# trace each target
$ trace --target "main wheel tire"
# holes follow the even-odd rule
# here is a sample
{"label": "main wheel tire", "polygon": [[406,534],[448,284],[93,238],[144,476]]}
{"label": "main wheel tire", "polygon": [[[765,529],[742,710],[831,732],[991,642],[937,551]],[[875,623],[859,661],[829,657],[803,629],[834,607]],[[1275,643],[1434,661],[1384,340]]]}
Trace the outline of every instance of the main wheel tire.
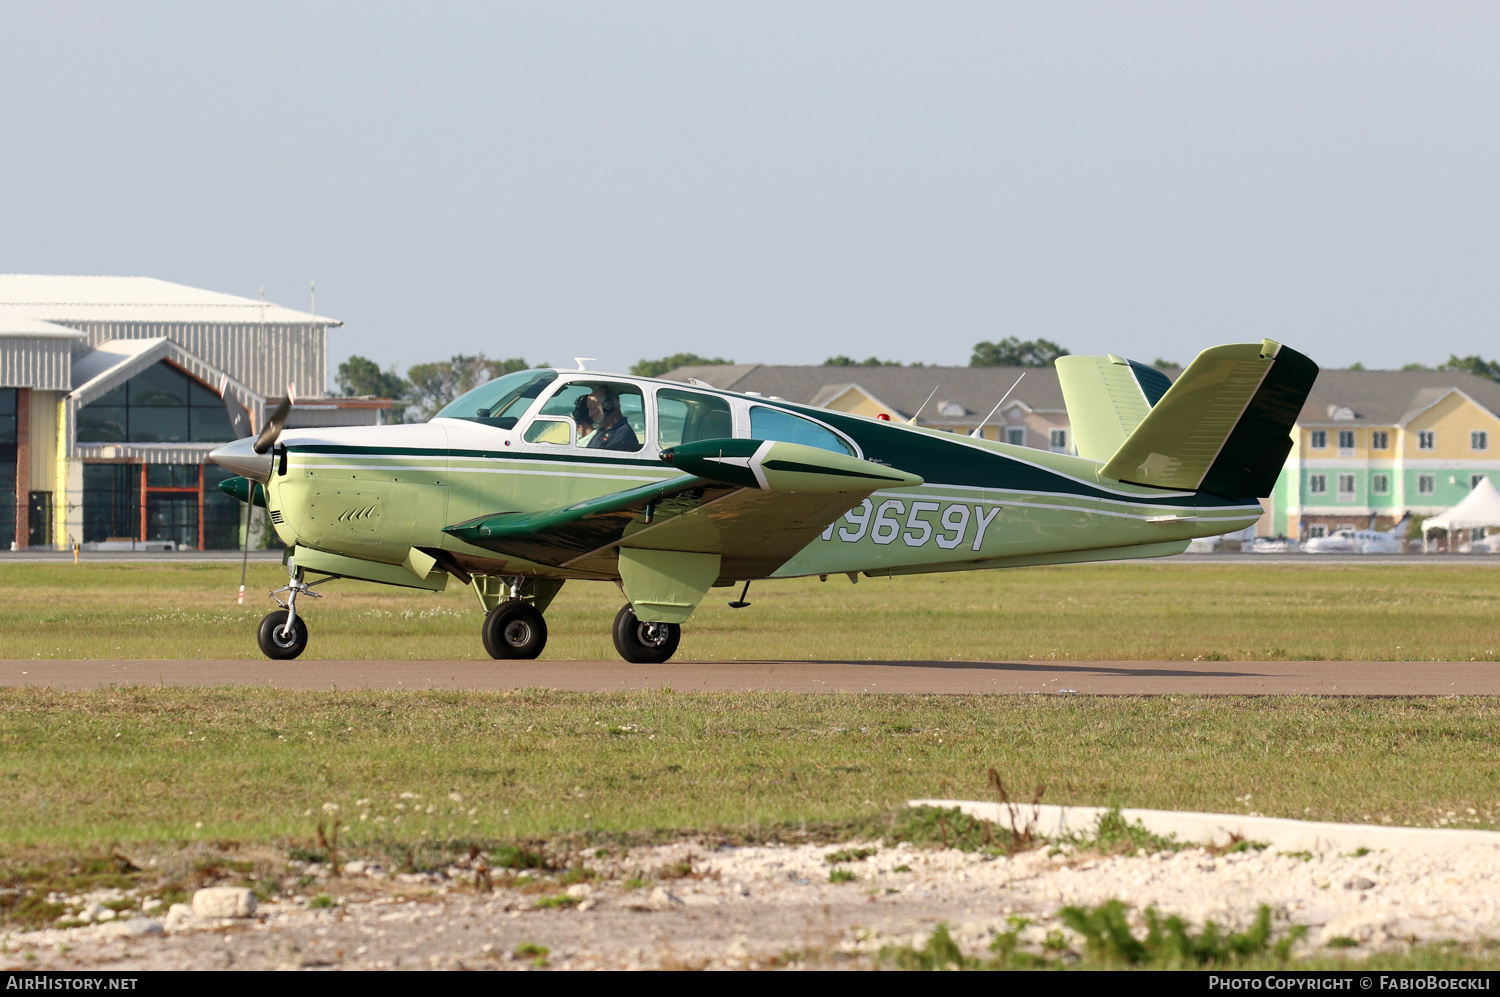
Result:
{"label": "main wheel tire", "polygon": [[618,653],[627,661],[634,663],[662,663],[670,659],[678,648],[681,635],[681,625],[672,623],[644,623],[638,620],[629,604],[620,609],[615,619],[612,632],[613,640]]}
{"label": "main wheel tire", "polygon": [[495,659],[536,659],[546,645],[548,635],[544,617],[532,605],[520,600],[509,600],[498,605],[487,614],[482,629],[482,637],[486,651]]}
{"label": "main wheel tire", "polygon": [[282,634],[288,614],[287,610],[276,610],[265,616],[258,627],[257,642],[264,655],[273,660],[288,660],[297,658],[306,648],[309,636],[307,624],[300,615],[293,620],[290,634]]}

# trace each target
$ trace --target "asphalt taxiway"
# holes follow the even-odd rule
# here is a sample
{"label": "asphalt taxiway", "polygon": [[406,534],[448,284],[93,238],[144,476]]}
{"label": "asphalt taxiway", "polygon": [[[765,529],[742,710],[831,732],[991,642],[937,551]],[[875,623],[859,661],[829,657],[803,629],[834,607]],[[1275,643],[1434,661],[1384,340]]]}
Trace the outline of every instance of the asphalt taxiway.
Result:
{"label": "asphalt taxiway", "polygon": [[61,660],[0,660],[0,686],[94,689],[123,686],[254,686],[288,689],[504,690],[539,688],[573,691],[622,691],[670,688],[679,692],[735,692],[758,691],[931,694],[1162,695],[1179,694],[1246,695],[1403,696],[1500,695],[1500,662],[1306,661],[703,661],[681,660],[659,665],[634,665],[622,661],[356,660]]}

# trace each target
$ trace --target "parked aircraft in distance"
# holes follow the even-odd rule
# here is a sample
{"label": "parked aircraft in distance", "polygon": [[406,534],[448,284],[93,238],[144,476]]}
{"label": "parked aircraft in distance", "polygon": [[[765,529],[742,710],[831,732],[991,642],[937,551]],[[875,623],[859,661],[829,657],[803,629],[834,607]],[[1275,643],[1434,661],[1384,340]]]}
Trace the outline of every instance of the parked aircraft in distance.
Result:
{"label": "parked aircraft in distance", "polygon": [[1412,516],[1408,511],[1396,525],[1385,531],[1373,530],[1375,516],[1371,515],[1369,528],[1363,530],[1341,529],[1328,536],[1311,538],[1301,545],[1304,553],[1324,553],[1394,554],[1402,551],[1404,538]]}
{"label": "parked aircraft in distance", "polygon": [[1079,454],[1059,454],[709,387],[583,370],[537,369],[506,374],[454,400],[426,424],[281,431],[291,406],[279,404],[259,435],[219,447],[211,459],[241,475],[220,487],[265,506],[277,534],[287,545],[288,585],[271,595],[282,605],[259,625],[259,646],[270,658],[295,658],[308,642],[301,598],[330,578],[351,578],[437,591],[453,580],[472,588],[485,613],[480,636],[495,658],[536,658],[548,640],[544,611],[567,580],[617,582],[626,598],[612,625],[615,648],[630,662],[664,662],[677,650],[682,627],[712,587],[799,576],[882,576],[1173,555],[1194,539],[1241,529],[1256,522],[1292,444],[1289,433],[1319,370],[1306,356],[1268,340],[1205,350],[1176,380],[1120,356],[1066,356],[1056,362]]}

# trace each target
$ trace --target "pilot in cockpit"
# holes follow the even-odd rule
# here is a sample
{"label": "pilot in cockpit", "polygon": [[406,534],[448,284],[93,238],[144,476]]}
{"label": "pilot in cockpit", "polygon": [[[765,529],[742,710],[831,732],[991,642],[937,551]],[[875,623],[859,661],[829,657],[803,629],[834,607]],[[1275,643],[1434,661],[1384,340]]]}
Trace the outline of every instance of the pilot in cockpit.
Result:
{"label": "pilot in cockpit", "polygon": [[587,420],[574,416],[579,425],[580,441],[586,424],[594,429],[592,437],[584,444],[587,448],[634,452],[642,448],[638,438],[621,411],[617,395],[611,385],[599,384],[588,396],[579,400],[587,406]]}

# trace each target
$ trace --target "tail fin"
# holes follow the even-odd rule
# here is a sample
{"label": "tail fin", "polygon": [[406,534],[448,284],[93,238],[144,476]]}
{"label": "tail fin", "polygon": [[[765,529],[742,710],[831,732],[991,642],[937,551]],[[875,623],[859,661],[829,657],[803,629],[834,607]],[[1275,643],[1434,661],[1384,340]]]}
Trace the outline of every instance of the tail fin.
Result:
{"label": "tail fin", "polygon": [[1260,344],[1237,344],[1212,348],[1201,353],[1149,411],[1100,470],[1102,474],[1125,481],[1168,488],[1209,492],[1230,498],[1269,496],[1291,446],[1290,432],[1317,375],[1318,367],[1306,356],[1268,339]]}
{"label": "tail fin", "polygon": [[1069,356],[1058,357],[1055,363],[1077,451],[1080,456],[1103,462],[1113,456],[1171,386],[1171,380],[1153,368],[1116,356]]}

